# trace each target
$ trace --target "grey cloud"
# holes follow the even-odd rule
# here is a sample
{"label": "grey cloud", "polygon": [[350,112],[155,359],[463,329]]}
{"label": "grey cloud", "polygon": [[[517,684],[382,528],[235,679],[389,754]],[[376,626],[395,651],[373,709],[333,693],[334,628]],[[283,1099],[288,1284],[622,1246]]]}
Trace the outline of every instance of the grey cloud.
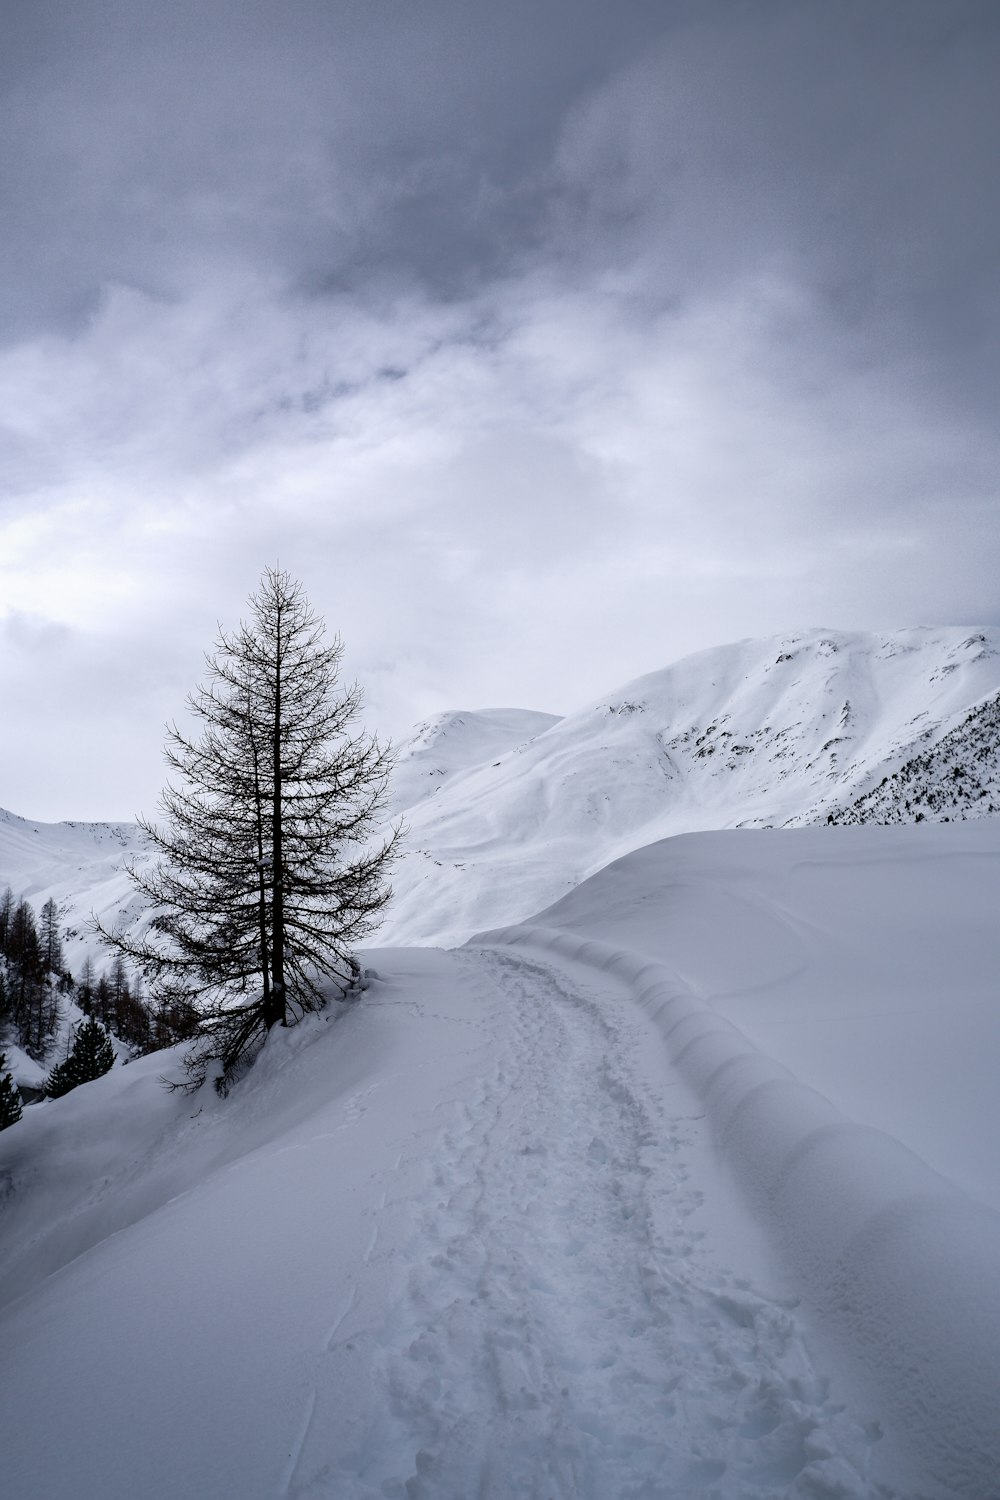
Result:
{"label": "grey cloud", "polygon": [[567,251],[619,263],[624,248],[642,261],[648,295],[662,304],[767,267],[805,279],[823,303],[832,330],[851,333],[863,363],[872,347],[900,347],[909,357],[946,362],[939,374],[967,399],[978,400],[987,372],[997,373],[997,305],[1000,286],[1000,202],[990,189],[1000,117],[996,83],[1000,54],[1000,12],[985,4],[827,4],[734,7],[724,25],[716,8],[614,80],[576,111],[564,135],[554,185],[554,231]]}
{"label": "grey cloud", "polygon": [[379,0],[321,3],[134,6],[87,0],[74,8],[51,2],[11,8],[0,158],[0,190],[8,207],[2,270],[12,293],[6,312],[8,333],[19,336],[43,326],[80,326],[109,280],[168,295],[184,292],[211,262],[231,260],[269,269],[301,287],[323,292],[379,272],[416,274],[435,284],[460,283],[505,237],[494,230],[509,217],[508,238],[522,215],[509,191],[553,135],[567,104],[619,55],[629,55],[664,24],[657,5],[627,0],[613,11],[596,0],[552,0],[543,10],[523,0],[500,7],[471,7],[453,0],[410,7]]}
{"label": "grey cloud", "polygon": [[[805,1],[519,0],[488,7],[459,0],[142,4],[40,0],[8,11],[0,57],[3,325],[0,335],[0,605],[19,611],[0,672],[4,713],[19,727],[4,801],[41,816],[127,815],[156,795],[161,720],[178,710],[219,620],[236,620],[264,562],[281,558],[344,637],[378,724],[397,733],[431,708],[506,700],[559,711],[690,649],[728,638],[823,621],[857,627],[996,616],[997,205],[991,191],[999,15],[992,3]],[[67,762],[64,725],[84,749]]]}

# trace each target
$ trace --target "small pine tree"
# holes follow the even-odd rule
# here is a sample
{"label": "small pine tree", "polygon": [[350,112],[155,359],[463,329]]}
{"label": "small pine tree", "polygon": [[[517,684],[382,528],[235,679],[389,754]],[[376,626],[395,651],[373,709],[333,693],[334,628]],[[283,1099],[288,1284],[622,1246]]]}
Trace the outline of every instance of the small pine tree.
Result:
{"label": "small pine tree", "polygon": [[6,1055],[0,1051],[0,1131],[20,1120],[22,1113],[21,1099],[12,1077],[6,1068]]}
{"label": "small pine tree", "polygon": [[94,1080],[109,1071],[113,1064],[115,1056],[113,1046],[107,1033],[97,1021],[90,1019],[79,1028],[70,1056],[51,1070],[46,1085],[46,1094],[53,1098],[62,1096],[81,1084]]}

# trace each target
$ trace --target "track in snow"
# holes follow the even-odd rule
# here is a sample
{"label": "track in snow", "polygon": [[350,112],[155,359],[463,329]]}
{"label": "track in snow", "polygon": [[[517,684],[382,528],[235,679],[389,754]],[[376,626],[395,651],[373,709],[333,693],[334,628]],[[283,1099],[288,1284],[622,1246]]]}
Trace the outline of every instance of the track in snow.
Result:
{"label": "track in snow", "polygon": [[465,1097],[443,1107],[450,1119],[438,1138],[425,1146],[429,1183],[417,1205],[402,1288],[373,1344],[378,1420],[357,1448],[309,1474],[293,1464],[282,1489],[289,1498],[375,1496],[390,1500],[680,1500],[750,1500],[786,1496],[825,1500],[890,1494],[865,1477],[870,1438],[835,1402],[809,1360],[793,1314],[716,1268],[690,1217],[701,1199],[688,1171],[693,1118],[672,1118],[646,1093],[633,1061],[640,1035],[620,997],[599,997],[565,973],[499,950],[463,951],[470,995],[494,986],[502,992],[488,1069],[474,1078]]}

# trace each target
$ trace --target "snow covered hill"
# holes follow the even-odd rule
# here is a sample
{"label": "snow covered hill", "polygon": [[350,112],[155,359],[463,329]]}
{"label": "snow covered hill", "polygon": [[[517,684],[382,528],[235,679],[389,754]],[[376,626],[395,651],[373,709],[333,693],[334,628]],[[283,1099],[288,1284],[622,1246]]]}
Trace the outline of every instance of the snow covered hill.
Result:
{"label": "snow covered hill", "polygon": [[394,807],[403,814],[437,793],[459,775],[473,767],[496,760],[522,746],[559,722],[556,715],[521,709],[496,709],[490,710],[445,712],[419,724],[401,749],[394,774],[392,791]]}
{"label": "snow covered hill", "polygon": [[[666,836],[695,830],[873,821],[882,823],[979,817],[1000,811],[1000,631],[953,627],[868,634],[813,630],[797,636],[742,642],[705,652],[638,679],[564,718],[516,708],[448,713],[426,721],[400,749],[393,803],[410,830],[394,879],[395,896],[380,938],[391,943],[459,942],[478,929],[525,918],[623,854]],[[40,825],[0,813],[0,880],[39,905],[50,895],[65,904],[67,926],[79,936],[92,909],[109,919],[139,920],[120,859],[139,845],[131,825]],[[78,963],[86,942],[78,936],[68,944],[69,962]]]}
{"label": "snow covered hill", "polygon": [[411,832],[383,937],[394,942],[462,940],[479,927],[522,919],[626,852],[667,836],[703,829],[797,825],[831,821],[881,821],[976,817],[998,811],[1000,630],[912,629],[881,635],[814,630],[799,636],[747,641],[701,653],[629,684],[553,724],[531,740],[458,774],[405,815]]}
{"label": "snow covered hill", "polygon": [[662,1500],[995,1500],[1000,1461],[1000,1342],[997,1108],[1000,820],[964,824],[698,833],[631,852],[529,923],[482,935],[461,951],[381,950],[367,959],[379,972],[359,1004],[274,1035],[229,1099],[166,1093],[157,1080],[174,1059],[152,1055],[31,1111],[0,1137],[0,1448],[8,1491],[53,1500],[202,1500]]}
{"label": "snow covered hill", "polygon": [[920,750],[891,775],[886,775],[876,786],[830,811],[828,821],[834,823],[900,823],[924,821],[947,821],[994,815],[1000,811],[1000,695],[991,696],[975,708],[953,729],[938,739],[932,729],[917,743],[931,742],[930,748]]}

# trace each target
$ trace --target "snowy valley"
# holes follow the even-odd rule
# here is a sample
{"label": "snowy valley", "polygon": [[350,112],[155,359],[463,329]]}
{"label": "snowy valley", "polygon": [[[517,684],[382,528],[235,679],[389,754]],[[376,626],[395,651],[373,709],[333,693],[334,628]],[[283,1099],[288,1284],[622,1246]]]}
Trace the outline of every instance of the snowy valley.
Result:
{"label": "snowy valley", "polygon": [[[178,1059],[157,1052],[27,1112],[0,1140],[0,1312],[4,1366],[0,1443],[10,1494],[72,1500],[216,1500],[627,1500],[939,1500],[1000,1495],[1000,1303],[1000,1173],[996,1159],[1000,854],[1000,631],[952,628],[865,635],[820,630],[711,650],[639,679],[566,716],[518,710],[448,713],[426,723],[401,750],[393,795],[410,832],[361,999],[272,1034],[258,1061],[227,1099],[164,1090]],[[38,824],[0,812],[0,885],[64,909],[69,967],[90,951],[89,912],[141,924],[121,863],[142,850],[133,825]]]}

